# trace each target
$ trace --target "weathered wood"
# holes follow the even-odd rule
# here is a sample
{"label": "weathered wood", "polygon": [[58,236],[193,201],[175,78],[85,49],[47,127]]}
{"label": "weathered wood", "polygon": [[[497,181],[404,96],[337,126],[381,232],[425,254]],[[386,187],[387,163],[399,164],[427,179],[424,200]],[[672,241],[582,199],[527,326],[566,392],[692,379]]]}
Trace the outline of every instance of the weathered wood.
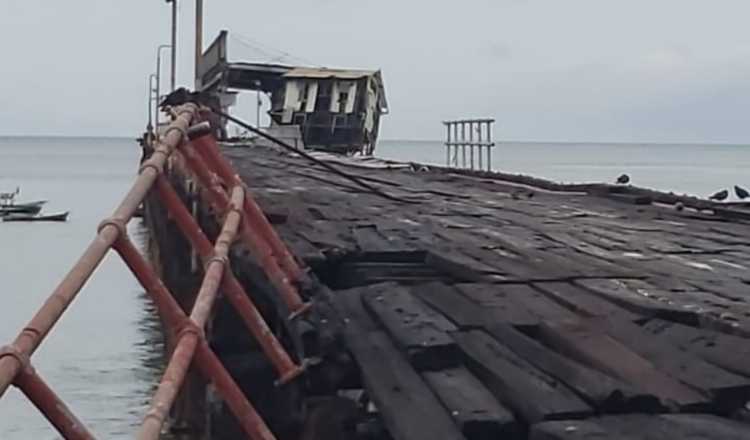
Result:
{"label": "weathered wood", "polygon": [[638,205],[650,205],[653,201],[651,197],[645,195],[623,194],[613,193],[609,193],[605,196],[612,200],[624,203]]}
{"label": "weathered wood", "polygon": [[455,420],[467,440],[478,440],[498,438],[519,438],[521,431],[521,427],[512,413],[495,398],[483,384],[464,367],[460,367],[446,370],[422,373],[424,378]]}
{"label": "weathered wood", "polygon": [[646,412],[657,411],[663,408],[658,399],[643,392],[636,391],[634,387],[601,372],[569,359],[553,351],[509,326],[502,324],[496,324],[488,327],[487,332],[503,345],[511,349],[514,353],[549,375],[557,379],[575,391],[599,412],[613,412],[636,411]]}
{"label": "weathered wood", "polygon": [[705,360],[735,373],[750,377],[750,340],[745,338],[725,334],[713,331],[692,327],[657,319],[653,319],[643,325],[644,330],[679,347],[693,352]]}
{"label": "weathered wood", "polygon": [[493,320],[527,326],[535,326],[542,321],[563,321],[577,318],[575,314],[551,300],[527,284],[485,284],[459,284],[455,287],[461,292],[489,311]]}
{"label": "weathered wood", "polygon": [[363,300],[366,308],[372,312],[392,337],[400,348],[405,352],[411,363],[418,371],[437,370],[459,366],[459,352],[455,343],[448,333],[458,329],[442,315],[430,308],[412,295],[404,288],[395,283],[388,283],[363,288]]}
{"label": "weathered wood", "polygon": [[542,372],[516,355],[484,332],[478,331],[456,332],[452,335],[465,355],[469,368],[484,382],[497,398],[519,413],[528,422],[536,422],[546,420],[586,417],[592,413],[592,409],[563,384],[550,376]]}
{"label": "weathered wood", "polygon": [[580,421],[555,421],[539,423],[532,427],[529,439],[534,440],[649,440],[681,439],[700,440],[746,440],[750,434],[750,426],[739,422],[709,415],[686,414],[684,415],[637,415],[609,416]]}
{"label": "weathered wood", "polygon": [[487,322],[485,312],[480,306],[461,294],[452,287],[442,283],[435,282],[412,287],[409,290],[426,303],[449,318],[454,323],[459,327],[463,329],[468,329],[481,327]]}
{"label": "weathered wood", "polygon": [[[350,291],[340,296],[337,305],[345,321],[343,332],[346,343],[360,368],[363,381],[370,396],[377,407],[389,431],[395,440],[455,440],[464,438],[454,423],[451,417],[420,377],[411,367],[383,331],[378,330],[364,309],[357,291]],[[430,421],[428,423],[414,423],[418,420]]]}
{"label": "weathered wood", "polygon": [[647,316],[653,316],[689,324],[697,324],[698,318],[696,311],[684,309],[653,298],[655,294],[665,294],[652,287],[652,289],[631,287],[634,281],[613,279],[587,279],[585,280],[576,280],[575,284],[582,286],[601,297],[633,312]]}
{"label": "weathered wood", "polygon": [[674,416],[654,416],[638,415],[610,416],[599,418],[595,422],[610,431],[647,440],[680,439],[713,440],[735,440],[746,439],[750,430],[737,430],[735,424],[729,420],[712,417],[691,414],[678,417]]}
{"label": "weathered wood", "polygon": [[552,346],[564,354],[613,376],[619,378],[636,387],[660,398],[665,405],[671,402],[682,408],[706,408],[708,404],[708,397],[683,384],[659,370],[651,363],[605,333],[605,328],[596,328],[582,322],[572,323],[543,324],[540,328],[539,336],[546,343]]}
{"label": "weathered wood", "polygon": [[627,346],[665,373],[696,389],[710,392],[721,410],[729,411],[741,408],[750,400],[750,379],[732,373],[707,362],[696,355],[682,348],[660,339],[652,336],[642,328],[629,322],[621,321],[597,320],[594,325],[603,329],[611,336]]}
{"label": "weathered wood", "polygon": [[674,423],[692,431],[698,432],[710,439],[731,440],[745,440],[750,438],[750,424],[709,415],[693,414],[680,414],[678,415],[664,415],[660,418]]}
{"label": "weathered wood", "polygon": [[559,282],[548,282],[546,283],[535,283],[533,286],[552,299],[556,301],[565,307],[583,316],[590,317],[611,317],[631,321],[643,319],[643,316],[632,312],[571,283]]}
{"label": "weathered wood", "polygon": [[634,437],[610,431],[597,423],[595,419],[585,420],[551,421],[539,423],[532,426],[529,436],[529,440],[642,440],[645,438],[641,436]]}

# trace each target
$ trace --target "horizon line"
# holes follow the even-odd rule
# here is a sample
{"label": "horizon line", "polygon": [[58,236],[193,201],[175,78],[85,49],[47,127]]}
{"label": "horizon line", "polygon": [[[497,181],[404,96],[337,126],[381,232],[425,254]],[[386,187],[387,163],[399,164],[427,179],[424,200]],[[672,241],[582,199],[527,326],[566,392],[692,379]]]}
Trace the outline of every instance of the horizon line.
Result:
{"label": "horizon line", "polygon": [[[628,141],[619,140],[617,141],[610,140],[509,140],[496,140],[495,144],[512,143],[539,144],[587,144],[595,145],[599,144],[620,145],[646,144],[651,145],[707,145],[730,146],[745,146],[750,145],[750,142],[720,141]],[[82,135],[60,134],[0,134],[0,138],[54,138],[77,139],[130,139],[134,141],[138,138],[130,135]],[[410,139],[404,138],[389,138],[385,139],[380,139],[379,142],[412,142],[435,143],[444,144],[446,140],[438,139],[434,139],[414,138]]]}

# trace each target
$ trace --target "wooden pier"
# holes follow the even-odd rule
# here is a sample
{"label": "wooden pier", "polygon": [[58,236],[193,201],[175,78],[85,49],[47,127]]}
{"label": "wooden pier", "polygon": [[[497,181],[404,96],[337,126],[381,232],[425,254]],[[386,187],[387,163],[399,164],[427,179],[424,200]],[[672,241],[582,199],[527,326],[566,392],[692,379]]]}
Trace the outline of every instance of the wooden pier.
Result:
{"label": "wooden pier", "polygon": [[[219,311],[213,320],[212,344],[279,438],[432,440],[473,439],[741,439],[750,438],[750,425],[746,424],[750,394],[750,229],[744,219],[650,202],[660,198],[603,186],[522,185],[498,175],[330,157],[329,163],[388,194],[389,198],[371,192],[303,158],[263,147],[227,147],[223,150],[294,255],[311,269],[306,293],[314,303],[313,312],[299,323],[284,322],[282,309],[248,255],[236,244],[234,271],[295,355],[308,360],[305,378],[283,388],[273,388],[246,342],[232,340],[233,316]],[[159,248],[171,241],[167,226],[151,219]],[[161,249],[161,265],[168,273],[175,257],[180,248]],[[172,270],[171,282],[186,282],[179,270]],[[172,180],[186,180],[174,166]],[[211,211],[198,216],[210,224]]]}

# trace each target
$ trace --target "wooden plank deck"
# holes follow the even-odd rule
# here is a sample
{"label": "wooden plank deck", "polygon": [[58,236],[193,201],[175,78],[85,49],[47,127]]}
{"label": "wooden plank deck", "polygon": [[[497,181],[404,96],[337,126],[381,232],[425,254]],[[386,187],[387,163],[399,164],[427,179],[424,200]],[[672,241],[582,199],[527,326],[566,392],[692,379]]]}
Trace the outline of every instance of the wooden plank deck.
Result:
{"label": "wooden plank deck", "polygon": [[[337,161],[339,168],[364,178],[392,196],[411,201],[403,204],[359,189],[353,183],[298,158],[263,148],[224,148],[226,153],[297,258],[307,261],[329,294],[316,297],[319,303],[332,303],[343,330],[344,349],[353,357],[365,388],[394,440],[442,438],[574,439],[750,438],[750,426],[730,418],[747,413],[750,394],[750,319],[750,224],[741,217],[674,209],[637,197],[542,190],[483,176],[399,167],[388,169]],[[671,415],[680,411],[701,414]]]}

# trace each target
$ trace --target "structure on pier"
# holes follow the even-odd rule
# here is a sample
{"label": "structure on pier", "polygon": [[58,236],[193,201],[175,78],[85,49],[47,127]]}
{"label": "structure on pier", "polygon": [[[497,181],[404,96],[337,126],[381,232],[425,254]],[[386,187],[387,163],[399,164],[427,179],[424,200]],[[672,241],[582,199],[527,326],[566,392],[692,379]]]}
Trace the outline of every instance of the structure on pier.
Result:
{"label": "structure on pier", "polygon": [[[348,154],[355,153],[371,155],[376,146],[381,116],[389,111],[381,72],[376,70],[359,70],[293,66],[280,64],[250,63],[243,61],[231,61],[228,52],[227,31],[222,31],[216,39],[203,54],[198,69],[202,90],[211,92],[220,97],[225,111],[233,102],[237,90],[249,90],[267,94],[271,102],[269,132],[286,140],[291,144],[302,144],[307,148]],[[298,132],[299,142],[293,139]]]}
{"label": "structure on pier", "polygon": [[446,127],[446,167],[492,171],[492,151],[495,146],[492,136],[495,119],[484,118],[480,119],[465,119],[442,122]]}

